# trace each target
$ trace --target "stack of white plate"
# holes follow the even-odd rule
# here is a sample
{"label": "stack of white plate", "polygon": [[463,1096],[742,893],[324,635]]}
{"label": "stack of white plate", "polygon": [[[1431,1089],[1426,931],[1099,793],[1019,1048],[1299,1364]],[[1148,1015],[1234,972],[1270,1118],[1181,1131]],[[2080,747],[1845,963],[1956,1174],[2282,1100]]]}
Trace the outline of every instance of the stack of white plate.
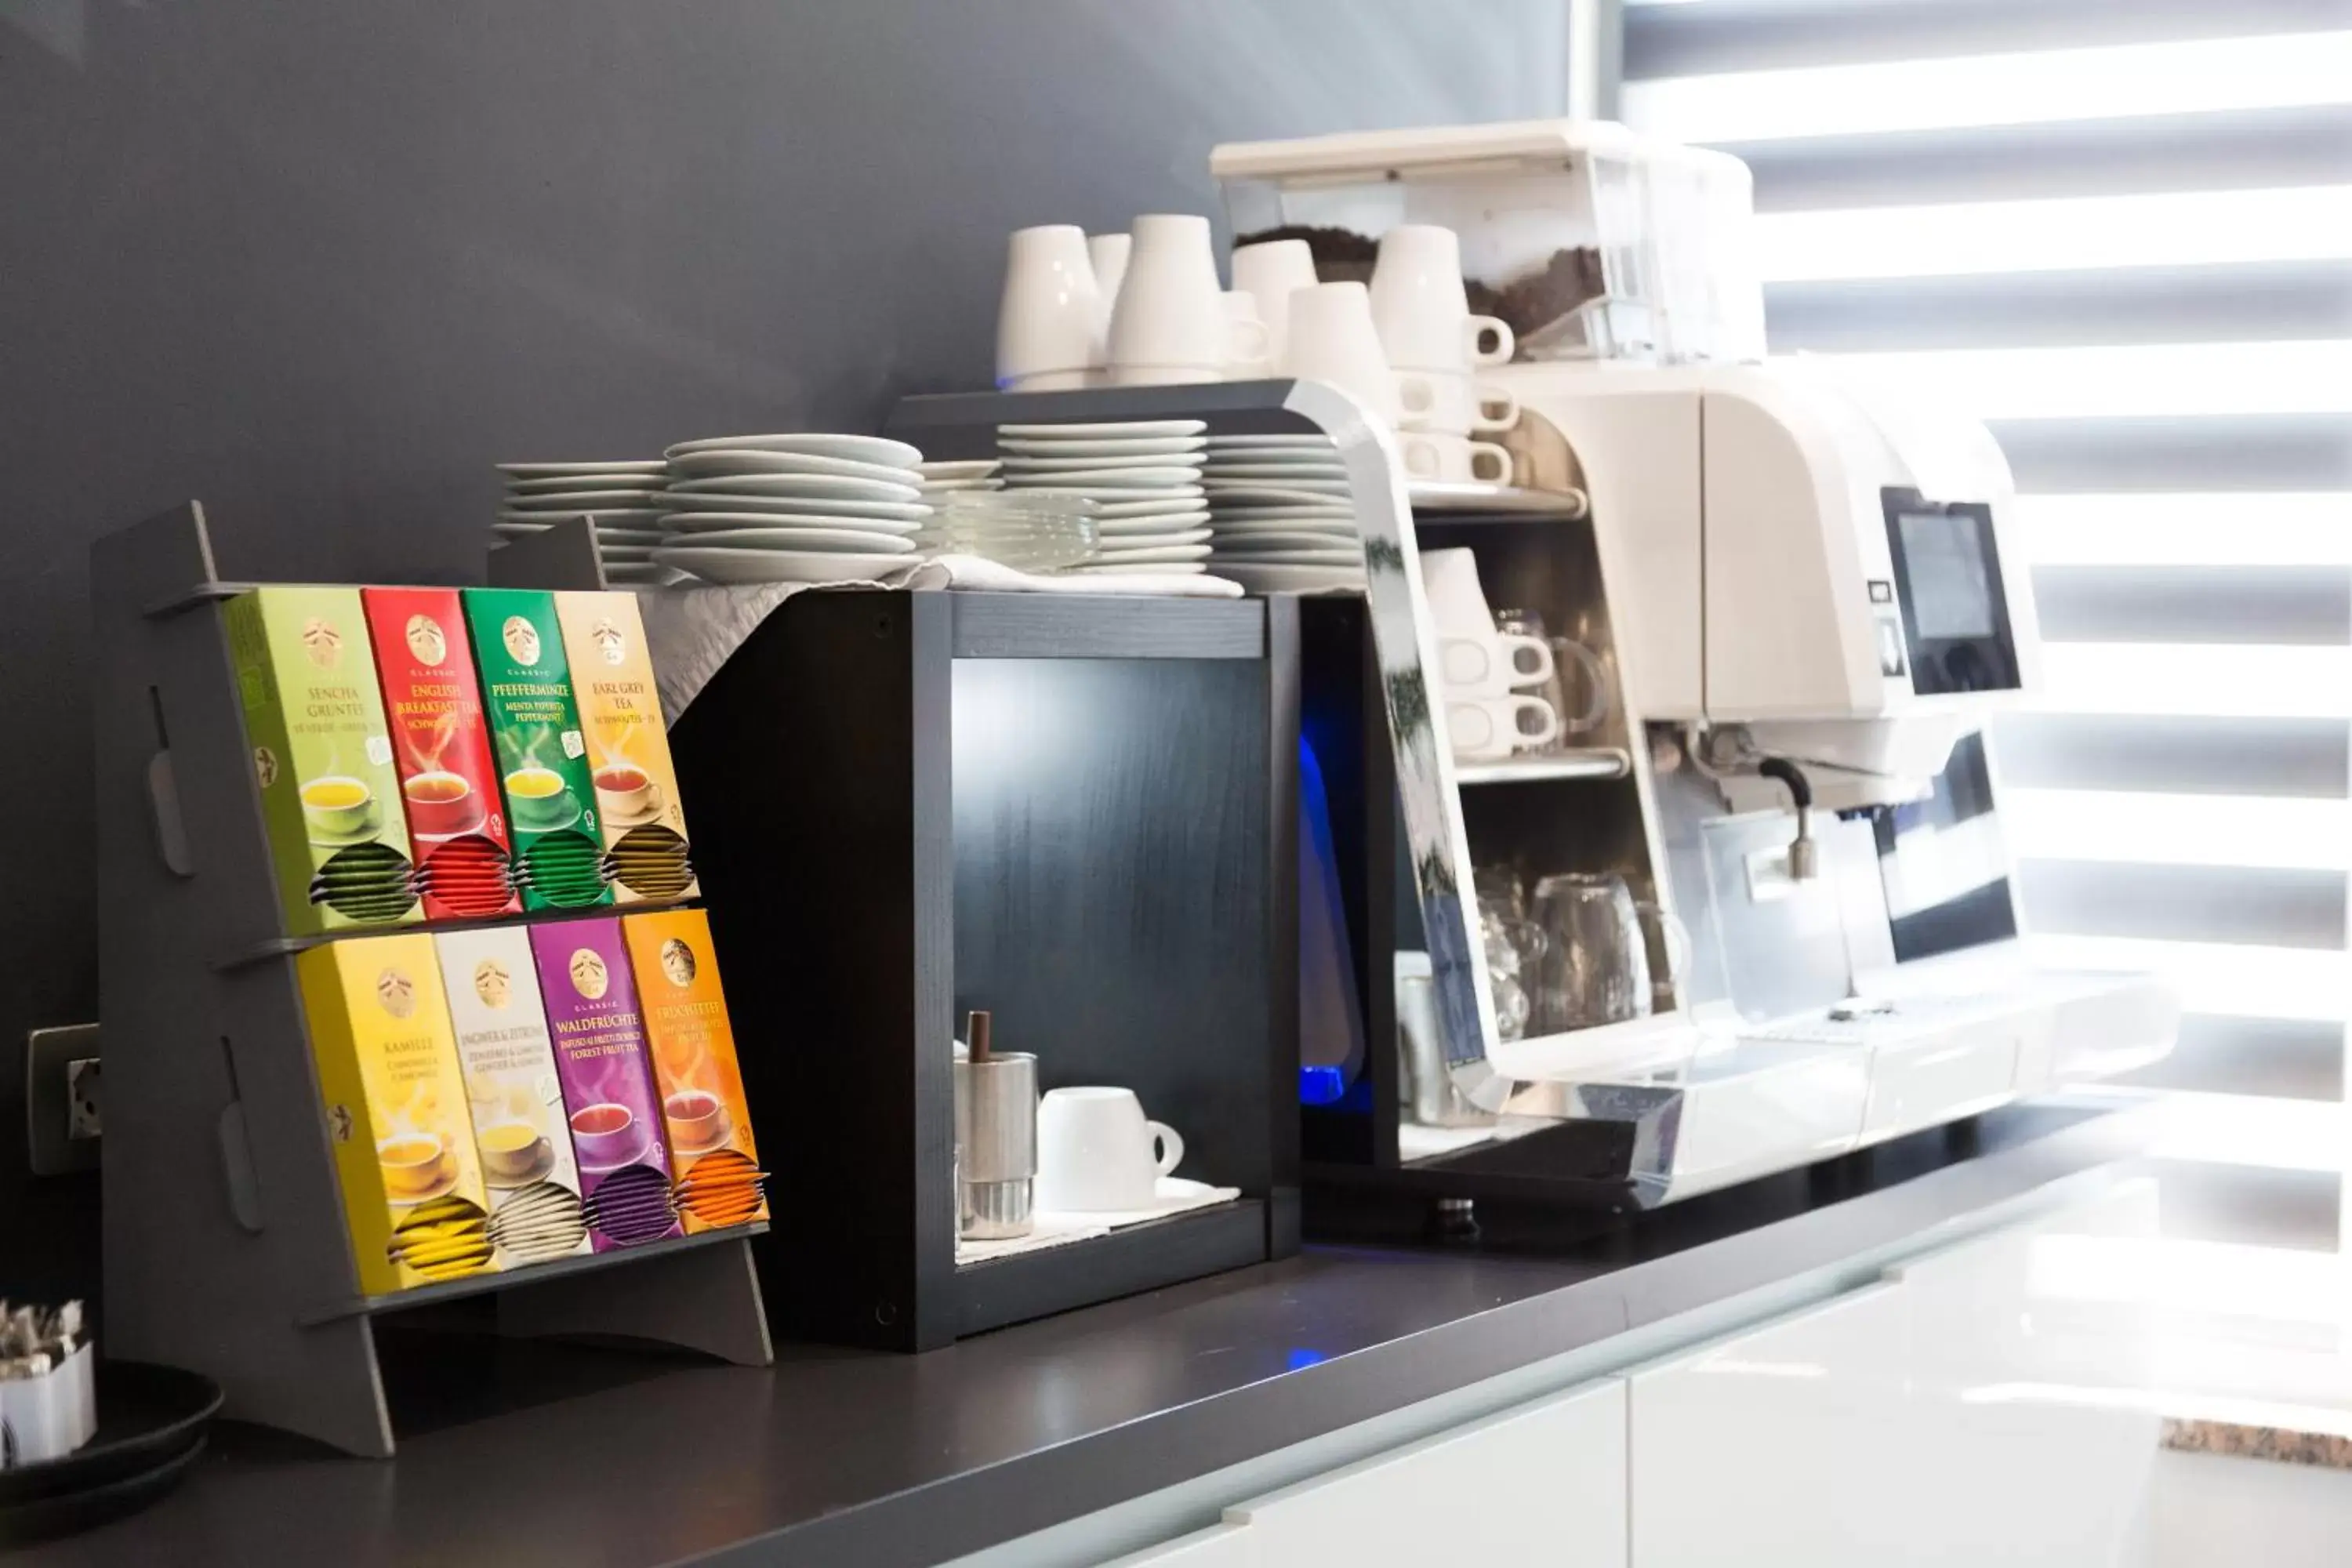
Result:
{"label": "stack of white plate", "polygon": [[514,463],[499,465],[506,489],[492,531],[499,542],[583,515],[592,517],[608,579],[621,583],[657,583],[668,576],[650,560],[652,548],[663,542],[658,525],[667,466],[658,458],[637,461]]}
{"label": "stack of white plate", "polygon": [[1002,463],[996,458],[927,461],[918,465],[924,499],[935,502],[940,498],[951,493],[1002,490],[1005,483],[1000,473]]}
{"label": "stack of white plate", "polygon": [[1003,425],[997,429],[1006,483],[1011,491],[1081,496],[1093,501],[1099,545],[1096,556],[1074,573],[1200,574],[1211,554],[1208,504],[1202,482],[1204,421],[1179,419],[1103,424]]}
{"label": "stack of white plate", "polygon": [[1211,507],[1213,552],[1210,569],[1255,592],[1308,592],[1364,586],[1362,550],[1342,463],[1328,437],[1311,434],[1292,435],[1226,435],[1209,437],[1203,482]]}
{"label": "stack of white plate", "polygon": [[919,552],[912,536],[930,514],[920,489],[921,453],[913,446],[879,437],[832,433],[799,433],[713,438],[684,442],[667,450],[668,479],[659,521],[666,538],[652,553],[654,562],[714,583],[868,581],[912,563]]}

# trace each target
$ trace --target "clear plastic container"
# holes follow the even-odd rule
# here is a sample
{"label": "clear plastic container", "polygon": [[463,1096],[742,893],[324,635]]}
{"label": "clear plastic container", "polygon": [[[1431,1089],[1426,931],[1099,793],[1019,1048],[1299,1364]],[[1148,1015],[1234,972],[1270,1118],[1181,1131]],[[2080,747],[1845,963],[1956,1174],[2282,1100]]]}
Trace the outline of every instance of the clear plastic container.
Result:
{"label": "clear plastic container", "polygon": [[1222,145],[1212,155],[1237,244],[1293,237],[1307,240],[1322,280],[1370,279],[1380,237],[1399,222],[1446,226],[1460,237],[1472,311],[1500,316],[1513,328],[1523,360],[1632,359],[1663,363],[1755,361],[1764,354],[1762,308],[1751,241],[1752,184],[1746,164],[1728,155],[1642,137],[1612,121],[1544,121]]}

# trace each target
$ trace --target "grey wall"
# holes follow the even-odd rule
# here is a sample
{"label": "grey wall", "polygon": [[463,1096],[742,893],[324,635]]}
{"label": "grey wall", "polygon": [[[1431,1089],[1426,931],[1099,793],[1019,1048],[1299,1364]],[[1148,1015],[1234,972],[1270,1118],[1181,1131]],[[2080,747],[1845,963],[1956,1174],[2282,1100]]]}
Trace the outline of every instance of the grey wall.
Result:
{"label": "grey wall", "polygon": [[476,579],[499,459],[645,457],[682,437],[757,428],[872,428],[898,395],[985,384],[1003,232],[1045,220],[1117,228],[1138,210],[1216,210],[1205,157],[1214,141],[1560,112],[1566,73],[1560,0],[444,0],[0,1],[0,708],[19,762],[0,773],[5,881],[0,895],[0,1293],[88,1277],[89,1182],[23,1183],[20,1040],[26,1026],[89,1016],[94,994],[86,673],[86,547],[94,535],[193,495],[206,502],[225,574],[280,580],[462,582]]}

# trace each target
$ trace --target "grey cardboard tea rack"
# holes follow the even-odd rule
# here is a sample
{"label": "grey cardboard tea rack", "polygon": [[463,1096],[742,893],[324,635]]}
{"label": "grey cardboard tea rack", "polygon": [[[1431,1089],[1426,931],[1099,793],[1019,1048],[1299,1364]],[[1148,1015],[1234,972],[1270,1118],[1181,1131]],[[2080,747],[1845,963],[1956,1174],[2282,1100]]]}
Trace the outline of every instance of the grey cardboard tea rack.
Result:
{"label": "grey cardboard tea rack", "polygon": [[[361,1292],[317,1082],[293,956],[320,940],[288,933],[282,919],[221,605],[247,586],[218,578],[201,507],[193,501],[97,541],[92,552],[101,1020],[109,1083],[103,1158],[105,1301],[101,1332],[109,1355],[194,1368],[223,1384],[226,1415],[298,1432],[356,1455],[390,1456],[394,1440],[373,1340],[379,1316],[460,1297],[493,1294],[501,1334],[621,1336],[687,1347],[741,1364],[767,1365],[772,1355],[748,1238],[765,1226],[740,1227],[371,1298]],[[583,520],[499,553],[501,580],[545,587],[601,586],[590,526]]]}

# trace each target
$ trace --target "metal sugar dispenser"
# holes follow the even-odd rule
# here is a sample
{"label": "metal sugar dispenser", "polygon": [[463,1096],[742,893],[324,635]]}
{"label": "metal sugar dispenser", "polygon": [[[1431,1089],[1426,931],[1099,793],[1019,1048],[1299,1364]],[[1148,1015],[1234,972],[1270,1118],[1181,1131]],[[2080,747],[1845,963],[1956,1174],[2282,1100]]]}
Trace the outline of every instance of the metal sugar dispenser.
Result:
{"label": "metal sugar dispenser", "polygon": [[1038,1100],[1036,1058],[1033,1054],[995,1052],[992,1047],[990,1013],[977,1010],[969,1015],[966,1035],[969,1054],[955,1062],[953,1078],[959,1237],[975,1241],[1026,1237],[1034,1229],[1033,1200],[1037,1162],[1036,1116]]}

